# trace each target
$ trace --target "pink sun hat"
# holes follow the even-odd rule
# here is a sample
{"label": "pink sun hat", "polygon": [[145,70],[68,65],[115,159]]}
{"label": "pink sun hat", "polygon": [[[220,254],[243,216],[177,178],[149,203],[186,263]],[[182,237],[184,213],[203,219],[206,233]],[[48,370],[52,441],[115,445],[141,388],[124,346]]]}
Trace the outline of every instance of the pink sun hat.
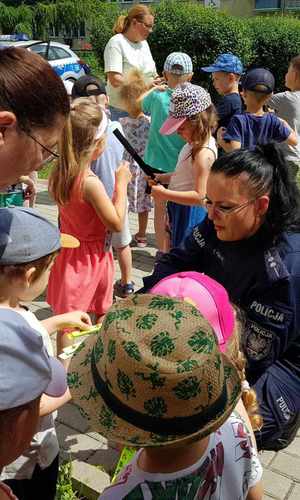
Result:
{"label": "pink sun hat", "polygon": [[228,341],[233,333],[235,320],[234,311],[229,299],[227,292],[223,286],[213,279],[206,275],[198,272],[187,271],[173,274],[163,279],[149,291],[153,294],[162,295],[185,300],[193,304],[210,323],[217,337],[219,346],[221,352],[225,352]]}
{"label": "pink sun hat", "polygon": [[181,125],[188,119],[207,109],[212,103],[210,95],[204,88],[190,83],[185,83],[178,86],[174,91],[171,97],[169,112],[169,116],[160,129],[160,133],[163,135],[170,135],[176,132]]}

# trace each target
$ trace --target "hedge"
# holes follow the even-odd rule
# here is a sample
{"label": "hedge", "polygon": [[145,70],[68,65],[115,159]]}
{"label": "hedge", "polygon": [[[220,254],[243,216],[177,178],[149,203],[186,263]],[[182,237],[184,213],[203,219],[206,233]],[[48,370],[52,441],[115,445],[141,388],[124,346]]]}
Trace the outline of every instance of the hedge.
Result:
{"label": "hedge", "polygon": [[[194,81],[208,85],[208,76],[201,72],[200,68],[212,62],[218,54],[225,52],[232,52],[241,58],[246,68],[253,65],[267,67],[274,73],[278,90],[284,87],[284,75],[287,71],[288,61],[294,56],[300,53],[300,20],[287,16],[258,16],[248,19],[235,17],[215,9],[203,7],[191,1],[165,0],[152,7],[155,11],[155,28],[148,41],[159,72],[161,72],[164,60],[171,51],[185,51],[192,57],[195,70]],[[99,62],[103,65],[103,53],[106,43],[112,35],[112,27],[117,17],[122,11],[121,6],[105,3],[99,7],[91,29],[91,42]]]}

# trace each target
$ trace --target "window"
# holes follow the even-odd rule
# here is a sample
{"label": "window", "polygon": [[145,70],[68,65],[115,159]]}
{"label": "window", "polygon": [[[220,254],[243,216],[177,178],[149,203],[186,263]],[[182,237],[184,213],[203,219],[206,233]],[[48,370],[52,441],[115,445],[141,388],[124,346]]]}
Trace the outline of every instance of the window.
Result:
{"label": "window", "polygon": [[[54,59],[60,59],[69,58],[70,56],[70,55],[67,51],[60,47],[53,46],[53,48],[52,49],[55,55]],[[51,60],[50,57],[49,60]]]}
{"label": "window", "polygon": [[281,0],[256,0],[255,4],[255,8],[258,9],[280,9],[281,7]]}

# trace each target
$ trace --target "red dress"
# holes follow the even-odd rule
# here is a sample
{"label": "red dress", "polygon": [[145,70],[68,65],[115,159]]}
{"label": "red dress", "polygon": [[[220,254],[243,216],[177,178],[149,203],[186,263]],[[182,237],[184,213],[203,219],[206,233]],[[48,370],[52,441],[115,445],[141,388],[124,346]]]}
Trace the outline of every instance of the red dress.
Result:
{"label": "red dress", "polygon": [[79,188],[80,184],[80,178],[73,187],[70,201],[65,205],[59,207],[60,227],[61,232],[75,236],[80,242],[80,247],[71,249],[62,249],[57,257],[51,270],[47,294],[47,301],[51,306],[55,314],[59,314],[75,310],[81,310],[87,312],[92,312],[102,316],[112,304],[113,296],[114,262],[110,242],[110,234],[96,213],[93,207],[82,198]]}

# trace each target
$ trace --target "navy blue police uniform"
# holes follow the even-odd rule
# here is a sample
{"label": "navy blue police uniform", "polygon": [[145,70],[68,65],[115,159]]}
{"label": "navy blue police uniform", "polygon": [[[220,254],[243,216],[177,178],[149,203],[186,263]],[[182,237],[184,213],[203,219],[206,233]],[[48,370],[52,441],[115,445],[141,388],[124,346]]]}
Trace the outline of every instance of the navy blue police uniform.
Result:
{"label": "navy blue police uniform", "polygon": [[255,235],[245,240],[230,242],[225,242],[218,239],[212,222],[207,218],[200,225],[196,226],[181,248],[176,248],[162,257],[156,265],[152,275],[144,278],[144,291],[148,290],[162,278],[176,272],[191,270],[205,273],[223,285],[229,293],[230,300],[245,313],[245,324],[242,337],[243,350],[247,358],[247,379],[256,391],[264,424],[262,430],[256,433],[258,448],[275,450],[283,448],[291,441],[300,423],[300,234],[284,232],[274,241],[266,225],[261,226]]}

